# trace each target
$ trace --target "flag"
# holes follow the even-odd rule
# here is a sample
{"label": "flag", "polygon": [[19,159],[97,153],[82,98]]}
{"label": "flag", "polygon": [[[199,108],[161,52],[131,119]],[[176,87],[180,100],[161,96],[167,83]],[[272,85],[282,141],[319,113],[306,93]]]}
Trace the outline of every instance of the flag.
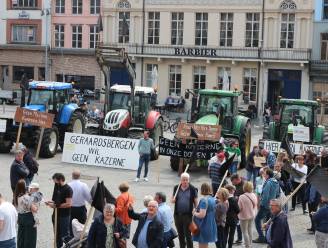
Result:
{"label": "flag", "polygon": [[283,164],[282,169],[289,173],[291,176],[295,177],[300,178],[304,176],[305,176],[305,174],[299,171],[292,166],[290,162],[287,159],[283,161]]}
{"label": "flag", "polygon": [[324,168],[317,165],[310,173],[307,178],[307,181],[311,183],[321,195],[322,196],[326,198],[328,198],[328,168]]}
{"label": "flag", "polygon": [[294,157],[294,153],[291,151],[290,146],[290,145],[287,135],[286,135],[282,141],[281,144],[280,148],[285,150],[287,153],[290,159],[293,159]]}
{"label": "flag", "polygon": [[219,173],[222,175],[224,175],[229,168],[233,162],[234,158],[235,158],[236,154],[235,154],[232,156],[227,160],[226,161],[226,162],[222,164],[219,170]]}
{"label": "flag", "polygon": [[97,24],[99,28],[100,33],[102,30],[103,32],[103,26],[101,13],[98,18],[98,20]]}
{"label": "flag", "polygon": [[91,206],[95,207],[97,210],[102,212],[104,207],[106,203],[110,203],[114,204],[116,203],[116,199],[115,198],[104,185],[103,181],[99,182],[99,177],[91,190],[92,201]]}

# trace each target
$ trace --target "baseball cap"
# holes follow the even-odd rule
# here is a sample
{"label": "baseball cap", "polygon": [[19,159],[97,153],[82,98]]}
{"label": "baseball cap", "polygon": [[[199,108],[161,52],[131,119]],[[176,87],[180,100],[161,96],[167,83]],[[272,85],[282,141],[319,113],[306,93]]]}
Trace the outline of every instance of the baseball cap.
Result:
{"label": "baseball cap", "polygon": [[222,159],[225,158],[225,154],[223,152],[219,152],[218,155],[218,157]]}

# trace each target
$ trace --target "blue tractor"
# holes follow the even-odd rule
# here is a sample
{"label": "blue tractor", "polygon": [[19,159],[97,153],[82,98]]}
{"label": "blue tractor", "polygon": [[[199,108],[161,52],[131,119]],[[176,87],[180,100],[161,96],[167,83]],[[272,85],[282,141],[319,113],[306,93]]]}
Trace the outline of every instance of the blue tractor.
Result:
{"label": "blue tractor", "polygon": [[[85,125],[85,121],[82,109],[75,103],[70,103],[69,94],[72,88],[70,83],[38,81],[33,81],[29,83],[29,92],[28,101],[24,108],[44,112],[47,108],[49,113],[56,114],[52,128],[45,128],[41,145],[40,154],[41,157],[48,158],[55,156],[59,145],[63,148],[65,132],[84,133]],[[11,148],[16,139],[18,126],[15,124],[13,120],[7,119],[7,133],[0,138],[0,152],[8,152]],[[40,127],[24,124],[21,135],[21,142],[28,147],[36,147],[39,140],[41,129]]]}

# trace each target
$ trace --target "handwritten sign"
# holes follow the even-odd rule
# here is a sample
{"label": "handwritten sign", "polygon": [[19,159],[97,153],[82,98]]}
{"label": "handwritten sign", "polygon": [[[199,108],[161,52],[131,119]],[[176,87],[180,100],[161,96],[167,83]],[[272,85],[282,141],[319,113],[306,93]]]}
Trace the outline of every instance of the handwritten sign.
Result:
{"label": "handwritten sign", "polygon": [[38,126],[46,128],[51,128],[53,123],[54,118],[54,114],[31,110],[23,108],[18,107],[16,110],[14,118],[16,122],[19,122],[29,124],[34,126]]}
{"label": "handwritten sign", "polygon": [[217,141],[220,139],[221,131],[221,126],[217,125],[203,125],[187,123],[180,122],[178,126],[177,136],[181,139],[195,139],[195,138],[191,136],[191,127],[195,131],[197,135],[199,140],[202,140]]}
{"label": "handwritten sign", "polygon": [[293,129],[293,140],[296,141],[305,142],[309,142],[310,138],[310,136],[309,127],[299,126],[294,126]]}
{"label": "handwritten sign", "polygon": [[264,166],[262,165],[266,163],[266,158],[264,157],[258,156],[254,156],[254,162],[255,166],[260,168]]}
{"label": "handwritten sign", "polygon": [[128,139],[113,137],[102,136],[71,133],[66,132],[65,135],[64,146],[62,158],[62,162],[95,166],[133,170],[137,170],[139,158],[138,148],[139,140],[135,139]]}
{"label": "handwritten sign", "polygon": [[0,133],[5,133],[6,131],[6,122],[7,124],[6,120],[1,120],[0,118]]}

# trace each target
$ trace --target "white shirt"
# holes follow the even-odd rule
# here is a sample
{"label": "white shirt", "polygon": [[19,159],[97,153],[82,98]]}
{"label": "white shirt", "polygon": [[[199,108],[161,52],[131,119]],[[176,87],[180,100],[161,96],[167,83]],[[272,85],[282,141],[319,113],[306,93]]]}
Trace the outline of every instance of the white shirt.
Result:
{"label": "white shirt", "polygon": [[85,206],[85,202],[87,202],[91,203],[91,196],[90,191],[87,185],[79,180],[73,180],[68,184],[72,189],[73,193],[72,200],[72,207],[78,207]]}
{"label": "white shirt", "polygon": [[294,177],[293,181],[294,180],[296,182],[300,183],[305,179],[306,179],[308,168],[306,165],[303,165],[302,168],[297,164],[299,163],[293,163],[292,166],[293,167],[298,171],[303,172],[301,173],[306,174],[302,177]]}
{"label": "white shirt", "polygon": [[11,203],[7,202],[3,202],[0,206],[0,221],[4,221],[3,228],[0,232],[0,241],[4,241],[16,238],[16,230],[17,216],[17,212],[15,208]]}

